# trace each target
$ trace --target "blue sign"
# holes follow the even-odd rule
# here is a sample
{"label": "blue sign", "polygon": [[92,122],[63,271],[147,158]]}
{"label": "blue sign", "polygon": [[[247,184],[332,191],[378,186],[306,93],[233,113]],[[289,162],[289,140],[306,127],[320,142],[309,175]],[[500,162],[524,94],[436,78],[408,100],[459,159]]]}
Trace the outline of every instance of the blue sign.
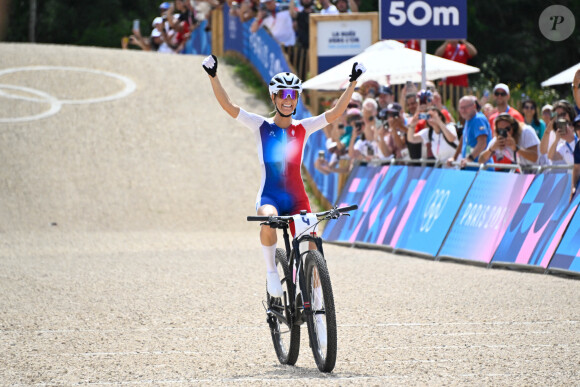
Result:
{"label": "blue sign", "polygon": [[454,0],[398,1],[380,0],[380,23],[381,39],[399,39],[403,40],[414,39],[442,40],[447,39],[465,39],[467,35],[467,0]]}

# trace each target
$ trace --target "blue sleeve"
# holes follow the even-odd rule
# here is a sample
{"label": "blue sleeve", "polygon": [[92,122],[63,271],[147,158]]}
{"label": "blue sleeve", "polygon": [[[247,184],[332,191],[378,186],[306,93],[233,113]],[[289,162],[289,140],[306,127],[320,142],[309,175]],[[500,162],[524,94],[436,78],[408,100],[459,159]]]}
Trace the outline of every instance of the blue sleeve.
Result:
{"label": "blue sleeve", "polygon": [[580,164],[580,141],[577,141],[574,150],[574,164]]}

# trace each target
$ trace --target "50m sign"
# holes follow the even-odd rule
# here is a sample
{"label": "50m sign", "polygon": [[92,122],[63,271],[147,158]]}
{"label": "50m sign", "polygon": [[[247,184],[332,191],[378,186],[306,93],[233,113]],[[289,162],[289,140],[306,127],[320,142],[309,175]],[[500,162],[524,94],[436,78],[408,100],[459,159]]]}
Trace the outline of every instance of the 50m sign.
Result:
{"label": "50m sign", "polygon": [[428,39],[432,40],[453,39],[465,39],[467,35],[467,5],[466,0],[429,0],[393,1],[381,0],[380,7],[381,39]]}

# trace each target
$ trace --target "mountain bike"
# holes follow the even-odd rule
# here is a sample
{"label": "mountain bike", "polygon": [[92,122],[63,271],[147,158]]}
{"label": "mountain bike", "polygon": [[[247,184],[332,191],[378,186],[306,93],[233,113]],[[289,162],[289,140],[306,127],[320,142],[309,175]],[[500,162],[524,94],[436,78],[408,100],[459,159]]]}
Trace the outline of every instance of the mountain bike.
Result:
{"label": "mountain bike", "polygon": [[[337,328],[333,295],[330,278],[323,251],[322,239],[316,235],[316,229],[319,223],[325,220],[336,219],[358,208],[357,204],[339,208],[335,207],[327,211],[316,213],[308,213],[304,211],[292,216],[248,216],[247,221],[259,221],[264,225],[283,231],[285,249],[276,248],[276,265],[283,289],[283,296],[279,298],[272,297],[266,292],[267,299],[265,307],[274,347],[280,364],[294,365],[298,359],[300,343],[300,328],[302,324],[307,323],[310,344],[318,369],[323,372],[331,372],[335,367],[337,350]],[[295,228],[295,235],[291,243],[288,230],[292,222]],[[316,250],[308,250],[310,242],[316,246]]]}

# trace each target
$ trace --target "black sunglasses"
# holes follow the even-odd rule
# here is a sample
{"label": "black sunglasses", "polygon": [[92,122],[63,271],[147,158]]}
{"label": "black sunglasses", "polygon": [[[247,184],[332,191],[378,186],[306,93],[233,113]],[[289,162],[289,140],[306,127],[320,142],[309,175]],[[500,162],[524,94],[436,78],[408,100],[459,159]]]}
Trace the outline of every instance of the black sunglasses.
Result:
{"label": "black sunglasses", "polygon": [[503,92],[495,92],[494,95],[497,96],[507,96],[507,93]]}

